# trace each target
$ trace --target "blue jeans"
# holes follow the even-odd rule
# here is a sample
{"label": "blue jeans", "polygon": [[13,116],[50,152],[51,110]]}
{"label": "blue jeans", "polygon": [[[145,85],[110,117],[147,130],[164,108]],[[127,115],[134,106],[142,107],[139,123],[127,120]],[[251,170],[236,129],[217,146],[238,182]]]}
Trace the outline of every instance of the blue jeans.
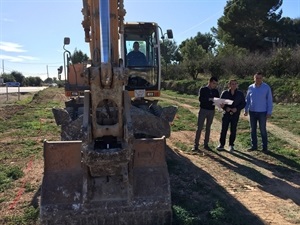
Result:
{"label": "blue jeans", "polygon": [[266,126],[267,116],[267,112],[257,112],[249,111],[250,121],[251,136],[251,140],[252,148],[257,149],[257,123],[258,121],[261,136],[262,140],[262,146],[264,150],[267,150],[268,148],[268,140]]}

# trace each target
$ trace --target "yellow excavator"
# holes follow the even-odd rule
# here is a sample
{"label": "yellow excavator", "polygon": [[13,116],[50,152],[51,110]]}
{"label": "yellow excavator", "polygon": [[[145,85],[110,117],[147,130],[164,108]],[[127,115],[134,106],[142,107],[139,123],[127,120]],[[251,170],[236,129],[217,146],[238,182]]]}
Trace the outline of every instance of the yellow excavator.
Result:
{"label": "yellow excavator", "polygon": [[[69,37],[64,39],[64,56],[65,92],[71,98],[66,103],[64,109],[53,108],[53,113],[57,124],[61,126],[61,141],[44,141],[44,173],[41,190],[40,215],[41,224],[54,225],[60,224],[147,225],[166,225],[172,223],[171,197],[169,176],[165,157],[166,145],[166,138],[170,136],[170,123],[174,118],[177,108],[173,106],[165,107],[159,106],[156,101],[150,98],[160,96],[160,39],[165,35],[157,24],[152,22],[124,23],[125,10],[123,0],[83,0],[83,25],[85,36],[85,41],[89,43],[90,49],[90,62],[75,64],[70,63],[70,53],[65,47],[70,41]],[[133,46],[139,44],[139,57],[145,57],[142,63],[133,63],[129,53],[136,50]],[[168,38],[172,38],[172,30],[167,30]]]}

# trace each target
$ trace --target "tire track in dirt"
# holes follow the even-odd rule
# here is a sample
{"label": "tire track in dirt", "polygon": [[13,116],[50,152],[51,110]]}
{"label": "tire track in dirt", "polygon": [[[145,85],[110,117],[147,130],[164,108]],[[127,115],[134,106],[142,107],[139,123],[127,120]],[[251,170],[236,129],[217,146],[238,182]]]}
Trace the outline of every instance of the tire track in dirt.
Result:
{"label": "tire track in dirt", "polygon": [[[300,223],[300,211],[299,207],[300,203],[300,172],[289,170],[283,166],[289,173],[286,178],[284,171],[282,175],[278,170],[276,159],[260,152],[247,153],[238,150],[233,153],[212,151],[212,152],[205,151],[199,156],[192,155],[177,148],[173,143],[181,142],[189,146],[193,146],[194,132],[187,133],[178,131],[180,132],[172,132],[171,136],[167,141],[168,145],[179,154],[188,159],[197,166],[211,175],[219,185],[225,189],[230,195],[246,207],[249,211],[263,220],[265,224],[280,225],[291,225]],[[180,103],[180,99],[163,95],[161,99],[170,103],[187,109],[197,116],[199,109],[188,104]],[[221,126],[220,121],[214,119],[212,127],[211,138],[214,143],[218,142],[220,128]],[[277,132],[276,136],[280,134],[276,131],[275,126],[268,129]],[[194,103],[199,101],[190,100]],[[185,103],[188,100],[184,99]]]}

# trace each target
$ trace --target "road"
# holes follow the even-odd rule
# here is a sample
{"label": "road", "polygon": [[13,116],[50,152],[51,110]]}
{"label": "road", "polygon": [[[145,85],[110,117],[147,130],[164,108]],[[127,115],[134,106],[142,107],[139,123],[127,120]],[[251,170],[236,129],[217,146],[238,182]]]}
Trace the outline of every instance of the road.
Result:
{"label": "road", "polygon": [[21,92],[19,93],[35,92],[42,90],[48,87],[0,87],[0,94],[12,93],[16,93]]}

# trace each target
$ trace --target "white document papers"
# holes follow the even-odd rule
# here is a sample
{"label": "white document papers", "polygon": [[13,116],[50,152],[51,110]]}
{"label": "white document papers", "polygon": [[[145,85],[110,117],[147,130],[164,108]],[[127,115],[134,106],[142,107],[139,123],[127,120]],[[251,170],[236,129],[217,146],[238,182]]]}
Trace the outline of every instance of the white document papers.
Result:
{"label": "white document papers", "polygon": [[214,101],[213,105],[217,106],[219,111],[220,111],[222,110],[221,105],[223,104],[232,105],[233,101],[234,100],[227,99],[217,98],[213,98],[213,103]]}

